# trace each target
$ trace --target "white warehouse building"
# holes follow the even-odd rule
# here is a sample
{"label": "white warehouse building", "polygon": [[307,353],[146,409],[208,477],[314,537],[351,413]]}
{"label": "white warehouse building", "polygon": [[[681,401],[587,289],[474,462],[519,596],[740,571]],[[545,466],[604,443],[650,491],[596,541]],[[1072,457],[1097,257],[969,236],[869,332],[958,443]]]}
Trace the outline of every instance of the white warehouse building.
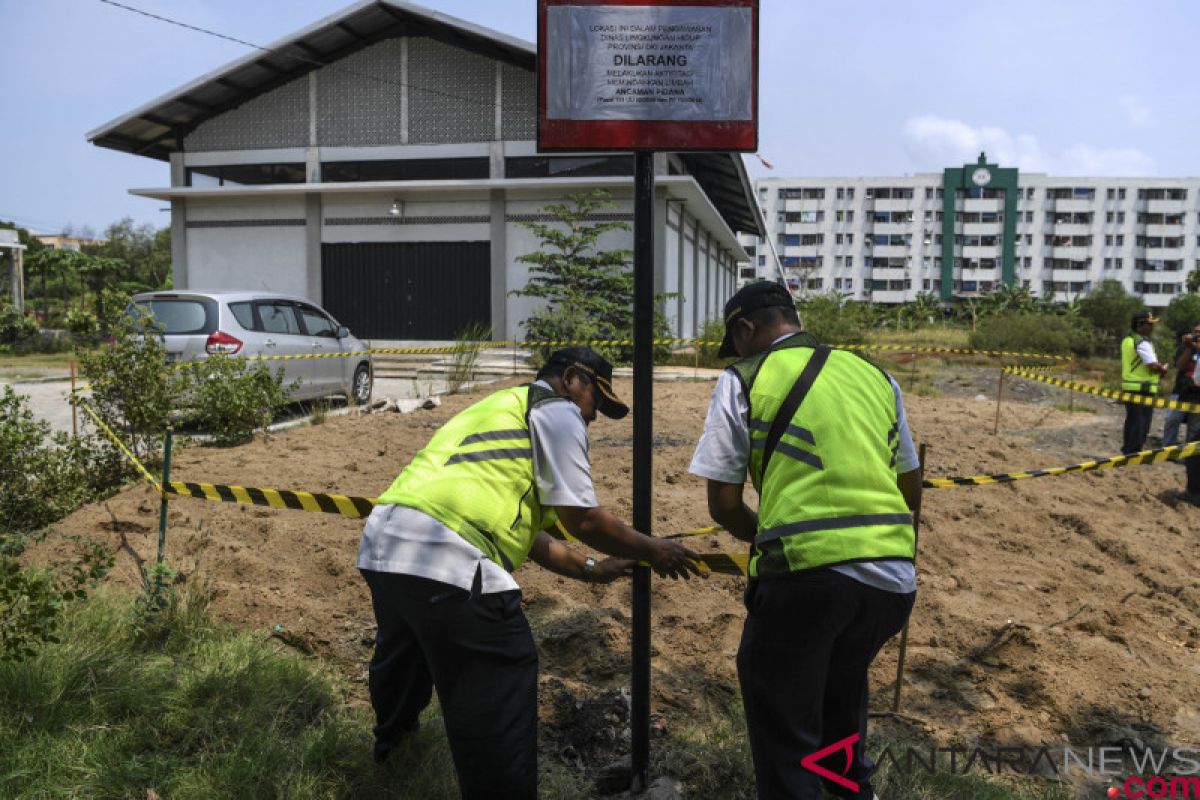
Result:
{"label": "white warehouse building", "polygon": [[[89,132],[94,144],[169,162],[170,186],[132,189],[133,194],[170,202],[174,288],[267,290],[299,295],[319,303],[362,338],[393,340],[449,339],[476,322],[489,326],[495,339],[522,338],[520,323],[536,309],[538,301],[510,294],[526,285],[530,270],[519,259],[541,245],[522,222],[553,220],[543,209],[573,193],[607,189],[617,204],[600,218],[632,222],[633,155],[620,153],[538,154],[536,147],[536,46],[404,1],[364,0]],[[720,310],[736,286],[736,264],[747,260],[737,233],[761,236],[764,229],[741,155],[693,152],[656,154],[655,290],[672,295],[663,308],[676,336],[689,337]],[[633,231],[611,232],[600,242],[605,249],[632,249]]]}
{"label": "white warehouse building", "polygon": [[838,292],[850,298],[888,304],[907,302],[926,291],[945,301],[976,296],[1005,284],[1063,301],[1076,299],[1104,280],[1114,279],[1153,308],[1162,308],[1185,289],[1188,273],[1200,269],[1200,178],[1137,178],[1059,177],[1001,167],[980,155],[978,162],[934,173],[895,177],[771,178],[754,182],[770,240],[746,235],[742,240],[752,260],[743,265],[741,278],[778,278],[780,266],[788,283],[800,293]]}

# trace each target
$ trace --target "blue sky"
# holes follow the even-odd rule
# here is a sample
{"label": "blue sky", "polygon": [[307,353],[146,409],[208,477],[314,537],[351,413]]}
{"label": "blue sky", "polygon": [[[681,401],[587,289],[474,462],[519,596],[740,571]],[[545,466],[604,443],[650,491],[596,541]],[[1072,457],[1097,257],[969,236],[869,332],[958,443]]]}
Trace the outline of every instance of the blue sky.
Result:
{"label": "blue sky", "polygon": [[[771,171],[749,158],[752,174],[773,176],[896,175],[932,171],[974,159],[981,148],[1004,165],[1059,175],[1200,176],[1200,104],[1197,100],[1195,43],[1200,29],[1200,4],[1189,0],[972,0],[816,2],[809,0],[761,0],[760,153],[775,167]],[[0,77],[0,215],[44,232],[87,225],[98,231],[122,215],[163,226],[169,220],[161,202],[130,197],[127,188],[168,185],[165,163],[94,147],[85,140],[85,133],[247,52],[247,48],[145,18],[94,0],[0,0],[0,30],[4,31]],[[264,46],[348,4],[338,0],[121,0],[127,4]],[[429,0],[421,4],[530,41],[535,37],[535,0]]]}

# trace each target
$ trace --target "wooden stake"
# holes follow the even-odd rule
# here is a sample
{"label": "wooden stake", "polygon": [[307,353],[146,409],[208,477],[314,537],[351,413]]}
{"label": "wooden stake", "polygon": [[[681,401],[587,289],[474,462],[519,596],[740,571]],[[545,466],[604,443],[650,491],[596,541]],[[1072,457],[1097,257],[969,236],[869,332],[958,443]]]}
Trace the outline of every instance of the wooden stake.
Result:
{"label": "wooden stake", "polygon": [[[895,714],[899,712],[900,701],[905,664],[909,626],[910,621],[906,620],[901,635],[893,700],[891,712]],[[916,570],[917,544],[919,540],[919,532],[921,507],[919,505],[913,514],[914,540],[914,554],[913,565]],[[919,448],[920,475],[923,477],[925,469],[926,453],[926,446],[923,442]]]}

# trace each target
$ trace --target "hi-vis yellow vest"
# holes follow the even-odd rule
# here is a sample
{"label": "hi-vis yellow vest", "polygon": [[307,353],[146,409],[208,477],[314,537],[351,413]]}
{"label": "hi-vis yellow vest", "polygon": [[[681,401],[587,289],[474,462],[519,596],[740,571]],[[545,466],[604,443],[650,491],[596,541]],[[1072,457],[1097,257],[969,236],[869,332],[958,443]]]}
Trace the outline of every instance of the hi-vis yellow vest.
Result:
{"label": "hi-vis yellow vest", "polygon": [[778,443],[763,475],[763,448],[777,412],[813,354],[816,341],[804,333],[780,342],[768,351],[733,364],[749,400],[751,451],[749,473],[760,496],[758,531],[750,565],[751,577],[763,577],[852,562],[915,557],[915,537],[911,515],[897,482],[898,416],[893,388],[883,372],[854,353],[834,349]]}
{"label": "hi-vis yellow vest", "polygon": [[1159,375],[1151,371],[1142,361],[1136,350],[1138,344],[1143,341],[1151,341],[1146,337],[1131,332],[1122,340],[1121,347],[1122,373],[1122,391],[1137,392],[1147,394],[1157,394]]}
{"label": "hi-vis yellow vest", "polygon": [[498,391],[454,416],[437,431],[426,447],[413,458],[378,501],[382,504],[402,505],[420,511],[442,522],[484,553],[489,559],[511,572],[525,561],[538,532],[554,524],[554,510],[542,508],[538,500],[533,464],[528,415],[532,408],[547,402],[571,402],[542,387],[531,385]]}

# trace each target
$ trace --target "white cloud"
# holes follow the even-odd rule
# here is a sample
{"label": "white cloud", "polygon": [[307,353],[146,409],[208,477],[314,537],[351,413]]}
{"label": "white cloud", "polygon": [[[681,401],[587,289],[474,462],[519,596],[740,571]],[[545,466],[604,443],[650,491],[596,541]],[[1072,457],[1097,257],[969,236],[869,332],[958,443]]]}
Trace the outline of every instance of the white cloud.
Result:
{"label": "white cloud", "polygon": [[1121,96],[1119,102],[1130,124],[1139,128],[1149,126],[1154,120],[1153,114],[1148,107],[1141,102],[1135,95],[1127,94]]}
{"label": "white cloud", "polygon": [[1002,128],[987,126],[974,127],[962,121],[931,115],[925,115],[908,119],[903,128],[904,147],[921,169],[940,168],[948,164],[973,162],[981,152],[986,152],[989,161],[1027,171],[1043,172],[1055,175],[1132,176],[1152,174],[1154,163],[1150,157],[1136,148],[1102,148],[1084,143],[1075,144],[1057,153],[1048,151],[1034,136],[1027,134],[1013,134]]}

